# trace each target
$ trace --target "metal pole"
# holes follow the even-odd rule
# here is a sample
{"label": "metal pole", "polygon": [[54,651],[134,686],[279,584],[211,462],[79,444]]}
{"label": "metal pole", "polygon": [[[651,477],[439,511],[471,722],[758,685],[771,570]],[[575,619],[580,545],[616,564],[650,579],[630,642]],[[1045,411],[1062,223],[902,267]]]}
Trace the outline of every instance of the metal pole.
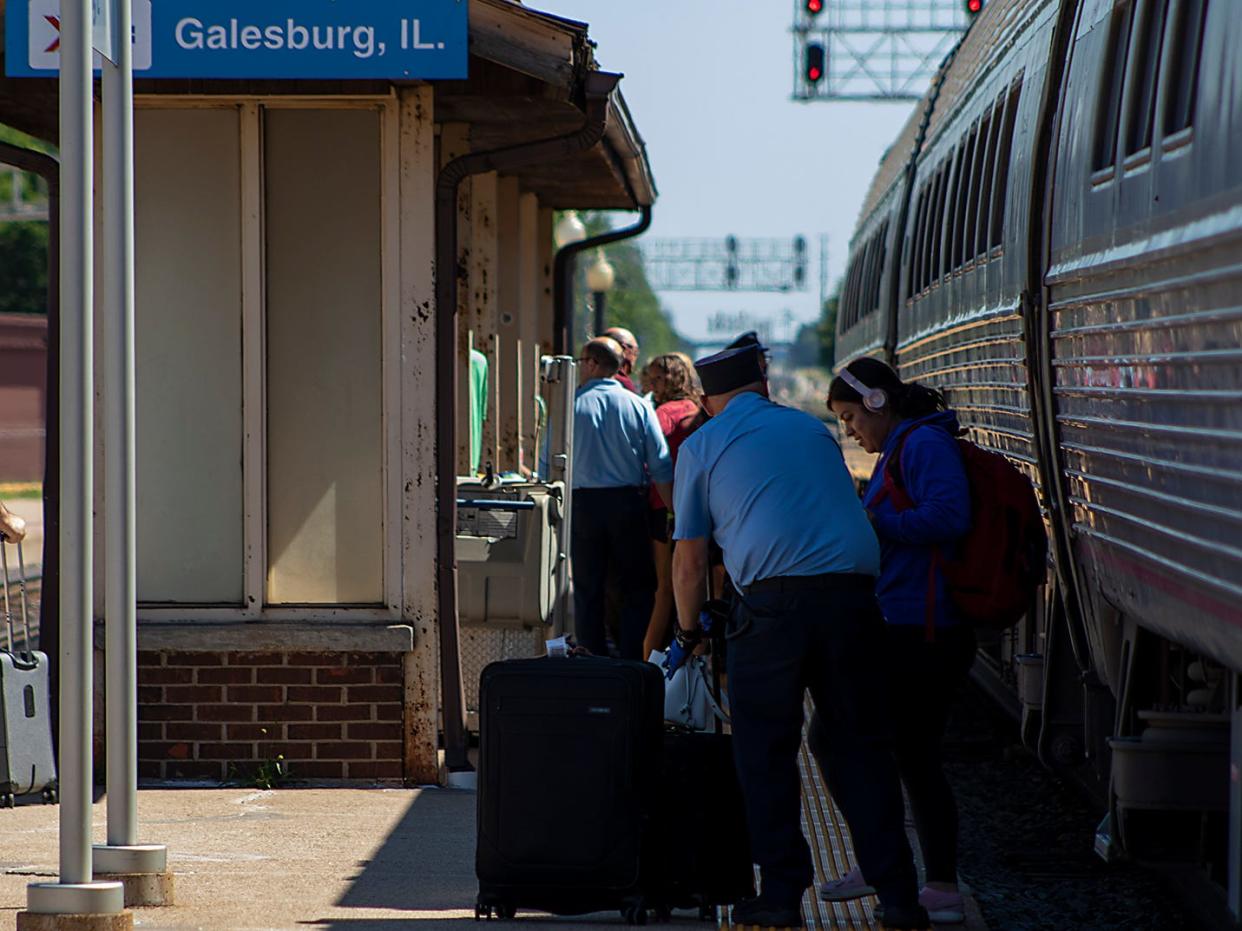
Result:
{"label": "metal pole", "polygon": [[137,844],[136,616],[135,532],[134,327],[133,108],[131,13],[129,0],[123,0],[116,5],[117,62],[103,62],[104,168],[105,333],[106,537],[106,589],[107,841],[111,847]]}
{"label": "metal pole", "polygon": [[61,293],[64,304],[61,337],[61,401],[62,570],[61,574],[60,871],[61,883],[88,883],[92,878],[91,831],[92,723],[92,448],[93,361],[92,357],[93,257],[93,152],[90,0],[66,0],[61,27],[60,136],[62,172],[61,201],[62,235]]}
{"label": "metal pole", "polygon": [[594,305],[594,335],[598,337],[603,334],[605,327],[605,311],[606,293],[602,291],[596,291],[592,293]]}

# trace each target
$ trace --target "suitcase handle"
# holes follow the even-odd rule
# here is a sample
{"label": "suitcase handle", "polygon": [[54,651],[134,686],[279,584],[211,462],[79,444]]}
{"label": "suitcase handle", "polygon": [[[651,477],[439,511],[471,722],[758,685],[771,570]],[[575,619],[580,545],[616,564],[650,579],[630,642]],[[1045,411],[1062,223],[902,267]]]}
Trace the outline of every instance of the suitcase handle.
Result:
{"label": "suitcase handle", "polygon": [[[21,655],[27,668],[35,668],[38,664],[30,635],[29,616],[24,559],[21,542],[16,540],[19,570],[19,589],[21,597],[21,606],[25,637],[25,649]],[[15,648],[15,639],[10,591],[10,579],[6,544],[9,539],[0,533],[0,568],[3,574],[4,598],[4,612],[8,638],[8,651],[17,659],[19,655]]]}

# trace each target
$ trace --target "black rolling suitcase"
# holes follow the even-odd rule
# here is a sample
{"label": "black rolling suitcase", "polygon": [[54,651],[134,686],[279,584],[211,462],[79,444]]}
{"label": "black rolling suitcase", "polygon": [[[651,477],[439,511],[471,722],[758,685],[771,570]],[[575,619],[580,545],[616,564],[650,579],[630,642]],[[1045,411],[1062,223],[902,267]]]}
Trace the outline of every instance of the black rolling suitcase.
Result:
{"label": "black rolling suitcase", "polygon": [[479,885],[476,916],[510,918],[519,906],[567,915],[618,908],[629,923],[643,923],[650,904],[654,803],[662,795],[659,784],[662,749],[663,677],[651,664],[591,657],[508,660],[488,665],[481,675],[476,869]]}
{"label": "black rolling suitcase", "polygon": [[691,731],[669,727],[664,736],[662,784],[657,822],[661,828],[657,849],[661,862],[652,873],[657,877],[658,889],[653,895],[661,912],[697,907],[701,918],[710,918],[715,907],[733,904],[754,894],[754,869],[751,857],[743,798],[734,766],[731,734]]}
{"label": "black rolling suitcase", "polygon": [[17,544],[21,609],[25,630],[25,651],[17,652],[15,642],[6,544],[0,541],[0,564],[3,568],[3,607],[7,632],[7,649],[0,649],[0,808],[15,806],[17,796],[39,792],[48,803],[57,801],[57,782],[50,717],[50,682],[48,657],[43,653],[34,651],[30,635],[24,563],[20,543]]}

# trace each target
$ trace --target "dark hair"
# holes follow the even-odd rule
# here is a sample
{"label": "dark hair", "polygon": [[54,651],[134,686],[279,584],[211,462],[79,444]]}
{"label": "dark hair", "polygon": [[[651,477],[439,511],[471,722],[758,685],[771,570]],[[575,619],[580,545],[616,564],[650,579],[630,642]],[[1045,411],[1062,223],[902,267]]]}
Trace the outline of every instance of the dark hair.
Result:
{"label": "dark hair", "polygon": [[622,357],[619,351],[619,345],[611,337],[596,337],[586,343],[583,350],[583,354],[599,365],[602,371],[607,375],[614,375],[621,367]]}
{"label": "dark hair", "polygon": [[[845,367],[857,380],[870,389],[881,389],[888,395],[890,409],[901,419],[920,418],[947,408],[943,394],[939,391],[916,382],[904,383],[889,365],[874,357],[862,357],[851,362]],[[862,396],[839,375],[831,382],[827,402],[830,408],[834,402],[862,403]]]}

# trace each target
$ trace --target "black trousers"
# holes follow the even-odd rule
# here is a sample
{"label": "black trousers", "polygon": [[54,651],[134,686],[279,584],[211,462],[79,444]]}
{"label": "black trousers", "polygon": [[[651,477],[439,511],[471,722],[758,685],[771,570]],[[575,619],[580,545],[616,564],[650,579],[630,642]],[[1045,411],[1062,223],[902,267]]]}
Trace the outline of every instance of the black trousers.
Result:
{"label": "black trousers", "polygon": [[977,649],[973,630],[964,626],[938,631],[934,642],[928,643],[920,624],[913,628],[890,625],[887,632],[891,676],[889,694],[892,701],[898,769],[910,803],[929,882],[957,882],[958,813],[954,796],[943,770],[942,743],[951,701],[965,681]]}
{"label": "black trousers", "polygon": [[[927,882],[957,883],[958,814],[955,798],[943,770],[942,743],[950,705],[966,678],[975,655],[976,641],[973,630],[966,626],[938,630],[932,643],[927,641],[923,625],[887,625],[884,677],[894,726],[894,750],[901,781],[905,788],[923,856]],[[831,738],[814,718],[809,732],[809,743],[834,794],[837,774],[833,772],[828,750]]]}
{"label": "black trousers", "polygon": [[870,579],[841,575],[839,584],[816,590],[750,591],[734,602],[727,659],[736,764],[744,795],[753,856],[761,869],[763,897],[793,905],[813,880],[812,860],[800,823],[800,782],[797,758],[802,737],[804,692],[809,688],[823,729],[832,736],[826,750],[835,780],[834,796],[849,825],[859,863],[885,905],[911,908],[917,896],[915,867],[904,829],[904,809],[890,737],[890,725],[882,675],[884,626]]}
{"label": "black trousers", "polygon": [[619,648],[622,659],[641,659],[643,641],[654,603],[656,579],[649,533],[648,501],[646,488],[606,488],[602,489],[576,489],[573,493],[572,542],[575,625],[576,641],[598,656],[608,656],[605,632],[605,585],[610,571],[614,574],[620,594],[619,627]]}

